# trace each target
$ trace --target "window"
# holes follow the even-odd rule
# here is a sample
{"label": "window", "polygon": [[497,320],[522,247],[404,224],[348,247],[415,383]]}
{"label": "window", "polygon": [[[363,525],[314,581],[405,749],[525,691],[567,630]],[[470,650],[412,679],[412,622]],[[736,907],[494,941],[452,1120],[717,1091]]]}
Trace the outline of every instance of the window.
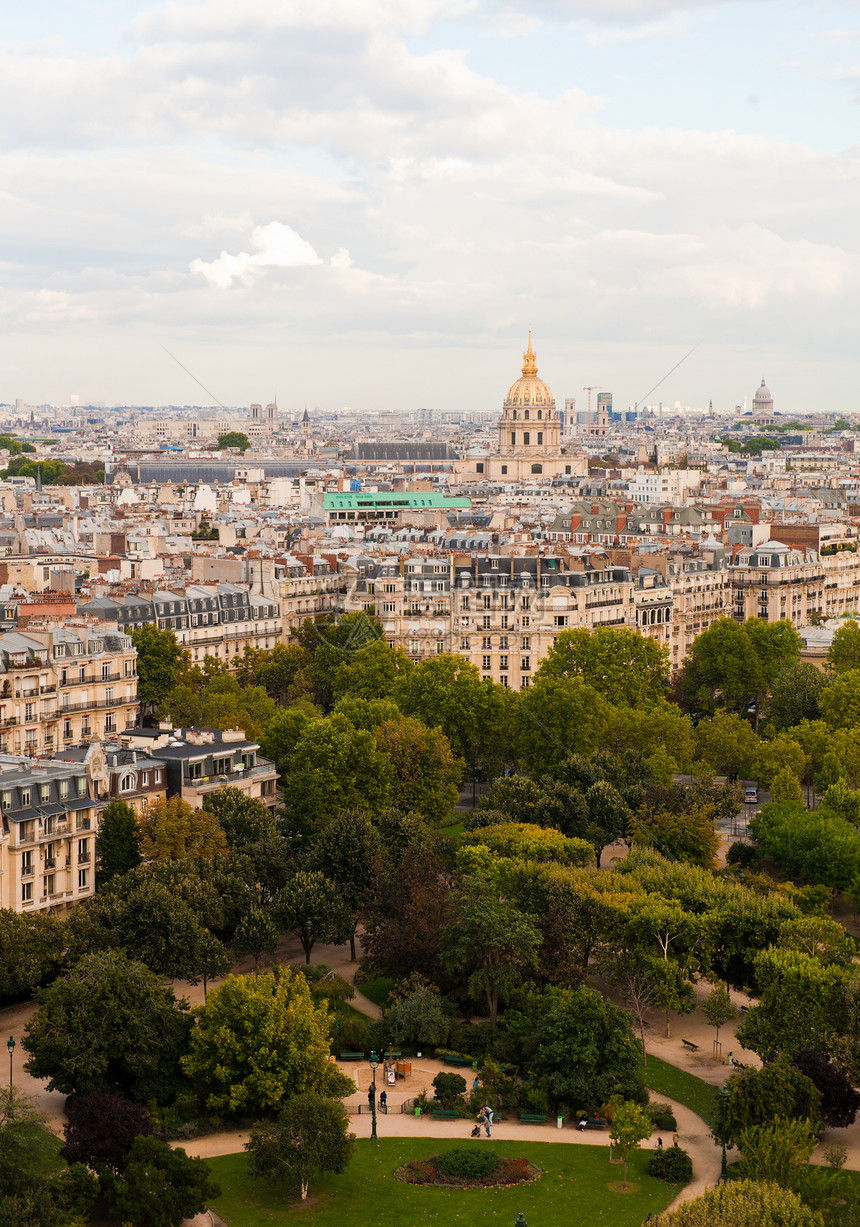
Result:
{"label": "window", "polygon": [[491,657],[488,655],[484,655],[482,659],[482,666],[485,671],[489,671],[491,668]]}
{"label": "window", "polygon": [[508,471],[508,466],[506,465],[502,465],[501,468],[501,474],[503,475],[507,475]]}
{"label": "window", "polygon": [[522,657],[521,662],[521,670],[524,672],[530,671],[530,657]]}
{"label": "window", "polygon": [[53,894],[55,889],[55,879],[54,874],[49,874],[44,877],[43,891],[43,895],[47,896]]}
{"label": "window", "polygon": [[530,650],[530,636],[522,636],[521,648],[524,650]]}
{"label": "window", "polygon": [[36,716],[36,707],[34,703],[25,703],[25,720],[30,721],[34,720]]}
{"label": "window", "polygon": [[27,903],[32,902],[32,882],[23,882],[21,888],[21,897],[22,903]]}
{"label": "window", "polygon": [[88,869],[78,869],[78,889],[85,889],[88,885]]}
{"label": "window", "polygon": [[523,611],[528,611],[530,608],[530,597],[524,596],[521,603],[521,607]]}
{"label": "window", "polygon": [[500,637],[499,645],[501,650],[507,650],[508,646],[508,636],[505,635]]}
{"label": "window", "polygon": [[566,627],[566,615],[555,615],[554,619],[554,623],[556,627]]}
{"label": "window", "polygon": [[154,777],[154,782],[157,784],[161,783],[162,779],[163,769],[159,768],[155,770]]}
{"label": "window", "polygon": [[532,474],[542,474],[542,464],[536,463],[531,465],[531,470]]}
{"label": "window", "polygon": [[67,798],[69,794],[69,782],[67,779],[59,780],[59,797],[63,799]]}
{"label": "window", "polygon": [[126,792],[133,791],[136,786],[136,776],[132,773],[123,775],[120,781],[120,792]]}
{"label": "window", "polygon": [[484,615],[482,618],[482,625],[485,629],[489,629],[491,626],[491,615]]}
{"label": "window", "polygon": [[461,610],[468,610],[470,607],[470,599],[468,595],[461,597]]}
{"label": "window", "polygon": [[470,640],[467,638],[462,638],[460,645],[461,651],[470,651]]}
{"label": "window", "polygon": [[530,436],[529,432],[525,432],[523,436],[523,441],[526,446],[530,445]]}
{"label": "window", "polygon": [[491,637],[486,635],[482,640],[482,648],[484,651],[491,650],[492,646]]}
{"label": "window", "polygon": [[78,842],[78,859],[79,863],[88,863],[90,858],[89,845],[89,840],[85,839],[80,839]]}
{"label": "window", "polygon": [[511,432],[510,438],[511,446],[516,446],[516,432]]}
{"label": "window", "polygon": [[107,680],[110,676],[110,670],[111,668],[109,663],[102,663],[102,679]]}
{"label": "window", "polygon": [[150,775],[149,771],[145,771],[141,773],[141,787],[148,787],[150,782]]}
{"label": "window", "polygon": [[40,785],[40,798],[43,803],[49,801],[51,789],[49,784]]}
{"label": "window", "polygon": [[31,791],[29,787],[21,788],[20,793],[21,807],[26,807],[30,805],[31,801]]}
{"label": "window", "polygon": [[538,445],[543,445],[543,432],[538,432],[537,437],[537,441]]}
{"label": "window", "polygon": [[0,797],[0,801],[2,801],[2,807],[5,809],[11,807],[12,801],[12,796],[11,792],[7,791],[2,793],[2,797]]}
{"label": "window", "polygon": [[76,777],[77,793],[78,796],[85,796],[87,792],[87,780],[85,776]]}
{"label": "window", "polygon": [[508,675],[500,675],[500,683],[503,687],[508,688],[509,683],[508,682]]}
{"label": "window", "polygon": [[500,657],[500,668],[504,669],[508,669],[508,658],[505,654]]}

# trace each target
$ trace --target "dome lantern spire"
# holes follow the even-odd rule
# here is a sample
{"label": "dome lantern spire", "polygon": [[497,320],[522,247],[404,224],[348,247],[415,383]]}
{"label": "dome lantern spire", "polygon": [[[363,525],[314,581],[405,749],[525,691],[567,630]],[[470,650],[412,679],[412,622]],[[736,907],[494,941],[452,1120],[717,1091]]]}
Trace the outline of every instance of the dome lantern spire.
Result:
{"label": "dome lantern spire", "polygon": [[536,355],[532,347],[532,342],[531,329],[529,329],[528,342],[528,348],[523,355],[523,360],[522,374],[524,378],[535,377],[537,374]]}

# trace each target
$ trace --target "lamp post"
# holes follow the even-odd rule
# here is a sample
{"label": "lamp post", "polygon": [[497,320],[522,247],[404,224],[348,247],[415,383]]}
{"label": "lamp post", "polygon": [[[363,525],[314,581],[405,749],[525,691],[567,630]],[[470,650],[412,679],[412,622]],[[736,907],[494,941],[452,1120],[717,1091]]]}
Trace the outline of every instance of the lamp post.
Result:
{"label": "lamp post", "polygon": [[726,1143],[725,1137],[727,1106],[728,1092],[724,1084],[719,1093],[720,1102],[721,1138],[722,1147],[721,1166],[721,1173],[720,1180],[724,1182],[727,1178],[727,1166]]}
{"label": "lamp post", "polygon": [[522,1213],[520,1213],[515,1223],[514,1227],[527,1227],[527,1223]]}
{"label": "lamp post", "polygon": [[376,1051],[371,1051],[370,1060],[370,1065],[372,1072],[373,1079],[372,1084],[371,1110],[372,1116],[372,1123],[371,1140],[377,1140],[377,1124],[376,1101],[376,1087],[375,1076],[379,1061]]}
{"label": "lamp post", "polygon": [[10,1035],[6,1045],[9,1053],[10,1067],[10,1077],[9,1082],[10,1092],[13,1090],[13,1057],[16,1044],[14,1037]]}

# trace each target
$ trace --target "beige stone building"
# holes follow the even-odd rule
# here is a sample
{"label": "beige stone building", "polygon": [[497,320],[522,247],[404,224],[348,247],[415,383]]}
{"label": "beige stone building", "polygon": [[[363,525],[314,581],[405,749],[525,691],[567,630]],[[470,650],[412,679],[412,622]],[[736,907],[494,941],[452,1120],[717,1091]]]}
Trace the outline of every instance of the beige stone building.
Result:
{"label": "beige stone building", "polygon": [[66,745],[112,736],[137,723],[137,654],[128,635],[102,630],[83,618],[59,623],[30,624],[24,631],[11,631],[0,635],[0,754],[49,755]]}

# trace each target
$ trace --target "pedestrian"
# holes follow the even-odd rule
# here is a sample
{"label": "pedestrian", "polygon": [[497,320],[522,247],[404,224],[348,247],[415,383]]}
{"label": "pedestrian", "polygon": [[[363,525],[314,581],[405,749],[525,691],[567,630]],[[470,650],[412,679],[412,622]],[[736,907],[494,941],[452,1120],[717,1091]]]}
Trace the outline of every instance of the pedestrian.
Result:
{"label": "pedestrian", "polygon": [[679,1143],[677,1131],[673,1135],[673,1147],[677,1148]]}
{"label": "pedestrian", "polygon": [[486,1121],[484,1111],[482,1107],[477,1114],[477,1132],[480,1137],[480,1130],[482,1125],[486,1126]]}
{"label": "pedestrian", "polygon": [[658,1136],[657,1145],[657,1149],[662,1150],[663,1148],[663,1141],[662,1136]]}
{"label": "pedestrian", "polygon": [[485,1104],[482,1109],[483,1119],[487,1137],[491,1137],[491,1126],[493,1122],[493,1114],[492,1110],[488,1104]]}
{"label": "pedestrian", "polygon": [[726,1062],[728,1066],[733,1066],[733,1054],[731,1050],[727,1055],[727,1060]]}
{"label": "pedestrian", "polygon": [[375,1095],[375,1089],[373,1085],[368,1088],[367,1095],[369,1108],[372,1112],[374,1107]]}
{"label": "pedestrian", "polygon": [[380,1108],[383,1113],[387,1113],[387,1092],[384,1088],[380,1093],[379,1102]]}

